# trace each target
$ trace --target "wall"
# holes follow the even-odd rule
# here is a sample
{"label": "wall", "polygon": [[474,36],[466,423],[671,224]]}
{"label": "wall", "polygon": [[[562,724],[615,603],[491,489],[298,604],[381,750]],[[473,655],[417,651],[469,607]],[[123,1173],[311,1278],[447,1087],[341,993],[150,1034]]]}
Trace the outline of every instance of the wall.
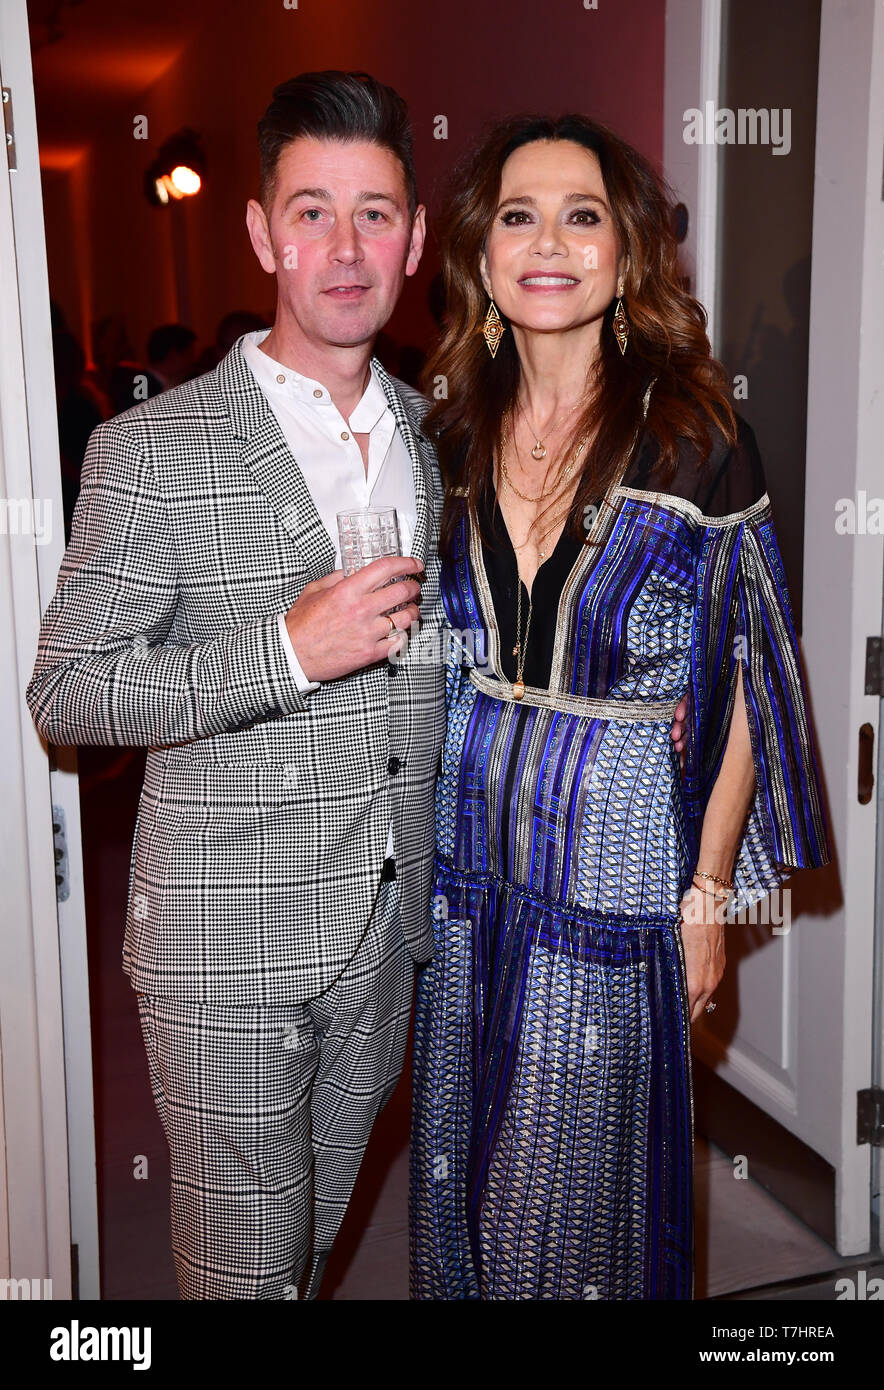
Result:
{"label": "wall", "polygon": [[[52,219],[48,230],[51,285],[74,326],[83,322],[71,285],[76,278],[89,283],[93,318],[124,310],[136,350],[142,352],[151,327],[176,315],[169,211],[148,206],[141,189],[144,170],[169,134],[186,124],[202,133],[209,164],[204,190],[185,209],[194,326],[203,342],[212,340],[218,320],[233,308],[272,311],[275,287],[259,268],[246,238],[243,210],[257,183],[256,124],[275,84],[303,70],[361,67],[394,86],[408,101],[416,134],[416,158],[422,199],[435,206],[447,170],[485,120],[529,108],[555,114],[573,108],[603,119],[657,162],[662,154],[664,0],[598,1],[598,9],[585,9],[581,0],[541,8],[531,1],[450,0],[444,5],[393,3],[374,8],[352,0],[320,4],[305,0],[293,11],[278,0],[243,7],[227,1],[213,6],[207,24],[168,71],[128,112],[115,111],[95,129],[89,165],[90,260],[72,277],[70,229]],[[426,306],[426,289],[438,265],[431,243],[418,276],[410,282],[388,331],[401,342],[425,343],[434,326]],[[131,118],[138,113],[149,116],[150,142],[134,141]],[[449,139],[433,139],[433,118],[443,113],[449,120]],[[50,211],[60,205],[53,191]]]}
{"label": "wall", "polygon": [[726,58],[721,104],[731,109],[771,107],[790,111],[791,147],[788,156],[774,156],[768,146],[723,146],[719,249],[719,319],[722,357],[732,375],[746,375],[748,395],[735,404],[755,430],[764,465],[797,626],[802,627],[807,372],[820,12],[819,0],[782,0],[774,7],[766,0],[729,0],[725,7]]}

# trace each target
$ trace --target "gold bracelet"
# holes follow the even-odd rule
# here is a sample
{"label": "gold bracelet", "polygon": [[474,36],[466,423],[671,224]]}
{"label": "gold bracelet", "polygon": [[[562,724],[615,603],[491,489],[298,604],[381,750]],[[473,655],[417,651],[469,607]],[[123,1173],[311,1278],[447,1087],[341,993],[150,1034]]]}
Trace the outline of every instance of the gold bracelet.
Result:
{"label": "gold bracelet", "polygon": [[729,889],[723,892],[717,892],[708,886],[701,883],[697,883],[694,879],[694,885],[703,888],[706,894],[712,896],[717,901],[729,901],[729,900],[734,889]]}
{"label": "gold bracelet", "polygon": [[709,879],[726,887],[732,889],[735,887],[734,883],[730,881],[705,872],[706,871],[695,870],[694,874],[704,878]]}

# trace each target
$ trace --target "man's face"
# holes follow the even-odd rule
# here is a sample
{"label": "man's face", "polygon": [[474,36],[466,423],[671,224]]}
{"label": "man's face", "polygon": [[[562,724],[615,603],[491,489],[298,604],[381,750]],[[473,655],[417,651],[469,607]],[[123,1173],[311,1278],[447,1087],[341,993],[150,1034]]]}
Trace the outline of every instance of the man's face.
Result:
{"label": "man's face", "polygon": [[313,344],[346,347],[370,342],[390,318],[406,277],[416,273],[425,236],[425,208],[419,207],[412,222],[408,213],[405,174],[395,154],[374,142],[351,142],[301,137],[285,147],[278,161],[276,186],[269,214],[254,199],[248,203],[247,222],[253,247],[264,270],[276,274],[279,299],[277,321],[301,333]]}

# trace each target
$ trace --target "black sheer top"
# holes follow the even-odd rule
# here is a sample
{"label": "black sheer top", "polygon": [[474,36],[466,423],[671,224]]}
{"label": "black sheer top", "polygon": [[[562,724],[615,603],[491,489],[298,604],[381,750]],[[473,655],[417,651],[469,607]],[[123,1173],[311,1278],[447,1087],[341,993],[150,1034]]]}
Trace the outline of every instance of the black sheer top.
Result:
{"label": "black sheer top", "polygon": [[[492,596],[500,639],[500,668],[508,680],[515,681],[517,673],[517,659],[513,652],[517,639],[518,584],[522,588],[521,635],[523,639],[528,618],[529,597],[526,585],[519,579],[516,554],[501,510],[492,491],[490,505],[485,505],[483,525],[493,540],[493,550],[483,541],[482,549],[485,568]],[[558,604],[566,580],[580,554],[583,543],[569,535],[567,524],[553,551],[537,570],[532,589],[532,614],[528,635],[523,678],[526,684],[543,688],[549,688]]]}
{"label": "black sheer top", "polygon": [[[679,451],[676,475],[665,489],[657,473],[658,449],[654,439],[644,432],[619,485],[677,495],[695,504],[703,515],[719,518],[747,509],[766,492],[766,482],[753,431],[739,415],[737,443],[731,447],[717,429],[711,428],[712,448],[701,464],[696,447],[686,440]],[[513,651],[517,641],[517,583],[522,589],[522,638],[527,624],[529,597],[526,586],[519,580],[516,554],[493,489],[490,502],[483,508],[482,527],[494,544],[482,543],[482,553],[500,636],[500,664],[503,675],[512,682],[517,677],[517,658]],[[585,543],[569,535],[567,522],[553,551],[538,567],[532,590],[532,614],[527,642],[523,679],[527,685],[549,689],[558,605],[566,581]]]}

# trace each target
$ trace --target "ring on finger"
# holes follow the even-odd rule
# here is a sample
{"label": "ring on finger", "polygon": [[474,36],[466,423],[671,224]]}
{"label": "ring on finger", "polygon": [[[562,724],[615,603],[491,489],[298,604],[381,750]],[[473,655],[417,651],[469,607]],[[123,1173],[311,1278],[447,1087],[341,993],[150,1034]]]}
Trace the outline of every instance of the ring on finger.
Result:
{"label": "ring on finger", "polygon": [[386,637],[392,636],[397,632],[397,628],[395,623],[390,615],[386,615],[390,624],[390,630]]}

